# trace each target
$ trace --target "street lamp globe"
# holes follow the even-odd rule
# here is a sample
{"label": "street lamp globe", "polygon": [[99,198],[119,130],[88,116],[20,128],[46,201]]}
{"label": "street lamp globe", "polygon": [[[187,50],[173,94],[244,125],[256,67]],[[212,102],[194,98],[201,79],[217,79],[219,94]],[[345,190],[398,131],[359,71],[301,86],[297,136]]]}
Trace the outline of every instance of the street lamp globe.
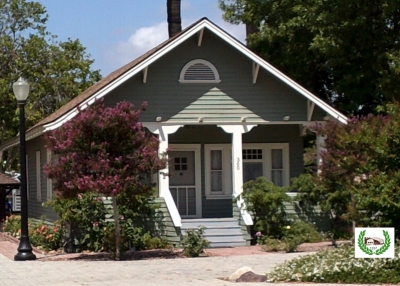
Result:
{"label": "street lamp globe", "polygon": [[13,91],[18,103],[25,103],[26,99],[27,100],[29,93],[29,85],[21,76],[13,85]]}

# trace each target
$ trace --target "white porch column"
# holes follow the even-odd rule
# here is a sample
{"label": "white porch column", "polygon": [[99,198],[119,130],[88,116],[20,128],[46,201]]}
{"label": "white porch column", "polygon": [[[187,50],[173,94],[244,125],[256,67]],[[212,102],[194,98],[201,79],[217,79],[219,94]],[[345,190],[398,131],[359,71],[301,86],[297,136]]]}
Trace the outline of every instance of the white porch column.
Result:
{"label": "white porch column", "polygon": [[241,211],[242,217],[246,225],[252,225],[253,223],[252,219],[246,209],[242,198],[239,197],[243,190],[243,177],[242,146],[242,134],[250,131],[255,125],[248,125],[245,124],[241,125],[218,125],[227,133],[232,133],[232,173],[233,195],[234,198],[238,198],[237,202],[238,206]]}
{"label": "white porch column", "polygon": [[[179,227],[181,226],[181,218],[178,211],[169,189],[169,170],[167,165],[165,169],[159,170],[158,174],[158,178],[159,196],[164,198],[166,204],[171,216],[174,226]],[[145,123],[144,126],[149,129],[153,133],[159,135],[159,148],[158,153],[161,154],[167,151],[169,143],[168,142],[168,135],[176,132],[182,125],[178,125],[164,126],[160,123]]]}
{"label": "white porch column", "polygon": [[[144,126],[149,129],[149,131],[155,134],[159,134],[159,148],[158,153],[161,154],[167,151],[169,145],[168,140],[168,135],[176,132],[179,128],[184,125],[178,125],[164,126],[160,123],[145,123]],[[169,191],[169,177],[168,175],[169,171],[167,165],[165,169],[160,170],[158,174],[159,190],[159,196],[164,198],[164,195],[167,190]]]}
{"label": "white porch column", "polygon": [[317,173],[319,174],[321,171],[322,164],[323,162],[322,158],[321,153],[326,151],[325,144],[325,142],[326,136],[325,136],[318,134],[316,136],[316,143],[317,161],[317,166],[318,170]]}

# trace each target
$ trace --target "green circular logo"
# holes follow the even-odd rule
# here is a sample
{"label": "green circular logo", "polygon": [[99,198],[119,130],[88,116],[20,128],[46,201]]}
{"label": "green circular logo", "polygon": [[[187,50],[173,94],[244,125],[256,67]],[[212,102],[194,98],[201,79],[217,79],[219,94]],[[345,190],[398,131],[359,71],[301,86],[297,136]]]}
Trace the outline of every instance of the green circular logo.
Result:
{"label": "green circular logo", "polygon": [[391,242],[390,237],[388,231],[383,230],[383,234],[385,238],[384,240],[384,244],[378,249],[375,251],[369,248],[365,243],[364,237],[365,237],[366,230],[364,230],[360,232],[357,243],[359,248],[365,253],[369,255],[374,255],[372,254],[379,255],[380,255],[384,253],[389,249]]}

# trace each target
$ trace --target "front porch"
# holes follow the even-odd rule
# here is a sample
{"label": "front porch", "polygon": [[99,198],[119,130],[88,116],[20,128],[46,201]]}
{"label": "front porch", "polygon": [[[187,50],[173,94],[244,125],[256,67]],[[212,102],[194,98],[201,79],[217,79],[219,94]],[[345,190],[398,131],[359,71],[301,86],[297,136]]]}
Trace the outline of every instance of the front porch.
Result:
{"label": "front porch", "polygon": [[[239,197],[244,182],[254,179],[259,176],[264,176],[278,185],[289,185],[290,178],[301,174],[303,170],[303,141],[298,124],[290,124],[249,126],[245,124],[235,125],[198,125],[172,126],[159,124],[156,128],[148,128],[160,138],[160,153],[168,150],[169,158],[168,167],[158,173],[158,183],[159,195],[163,200],[171,220],[172,226],[177,229],[179,233],[184,233],[184,229],[194,227],[190,220],[199,225],[203,225],[212,229],[208,224],[216,225],[224,219],[228,219],[230,227],[237,229],[236,236],[241,235],[241,240],[239,244],[248,245],[250,240],[249,233],[250,227],[253,223],[252,218],[243,206],[243,202],[239,199],[233,204],[233,199]],[[222,241],[233,239],[228,237],[223,238],[224,228],[217,230],[210,230],[211,239],[221,236],[221,241],[214,243],[229,246]]]}

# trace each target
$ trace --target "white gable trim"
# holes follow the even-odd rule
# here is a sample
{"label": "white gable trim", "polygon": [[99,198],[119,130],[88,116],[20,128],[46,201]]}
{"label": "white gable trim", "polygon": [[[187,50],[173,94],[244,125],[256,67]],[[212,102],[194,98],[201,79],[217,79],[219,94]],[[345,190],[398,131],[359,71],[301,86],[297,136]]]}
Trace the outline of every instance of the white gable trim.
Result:
{"label": "white gable trim", "polygon": [[[176,39],[167,44],[162,48],[152,54],[115,80],[100,90],[95,93],[89,98],[78,105],[82,108],[92,104],[95,100],[100,99],[113,90],[157,60],[190,38],[198,33],[203,29],[206,28],[218,36],[233,47],[244,54],[255,63],[259,65],[272,74],[314,103],[325,111],[331,116],[341,122],[346,124],[348,119],[347,117],[308,91],[260,57],[248,49],[248,48],[207,19],[203,19]],[[72,118],[78,113],[78,108],[73,109],[56,120],[44,126],[44,131],[53,130]]]}

